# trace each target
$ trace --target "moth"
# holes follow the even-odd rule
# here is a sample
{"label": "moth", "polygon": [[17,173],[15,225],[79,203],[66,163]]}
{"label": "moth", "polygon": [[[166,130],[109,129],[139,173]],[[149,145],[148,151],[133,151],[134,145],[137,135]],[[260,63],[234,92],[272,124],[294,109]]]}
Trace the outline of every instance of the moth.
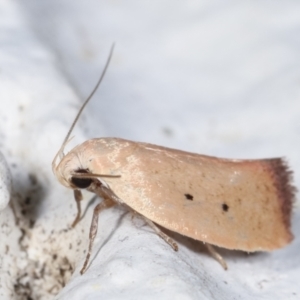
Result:
{"label": "moth", "polygon": [[58,180],[64,186],[73,190],[77,206],[77,214],[72,226],[76,225],[81,217],[82,188],[90,191],[103,199],[94,209],[90,230],[90,240],[86,258],[81,271],[82,275],[88,266],[93,244],[97,231],[99,212],[115,205],[123,205],[142,216],[155,232],[175,250],[179,250],[176,242],[164,233],[157,225],[204,243],[210,252],[226,270],[226,262],[213,247],[213,245],[229,249],[243,250],[248,252],[273,250],[286,246],[293,238],[290,228],[292,206],[295,196],[295,189],[292,184],[291,172],[283,158],[244,160],[225,159],[192,153],[150,144],[130,141],[119,138],[97,138],[85,141],[65,155],[64,150],[73,129],[82,111],[94,94],[101,82],[108,67],[113,51],[113,46],[104,69],[96,86],[79,111],[62,145],[52,163],[52,169]]}

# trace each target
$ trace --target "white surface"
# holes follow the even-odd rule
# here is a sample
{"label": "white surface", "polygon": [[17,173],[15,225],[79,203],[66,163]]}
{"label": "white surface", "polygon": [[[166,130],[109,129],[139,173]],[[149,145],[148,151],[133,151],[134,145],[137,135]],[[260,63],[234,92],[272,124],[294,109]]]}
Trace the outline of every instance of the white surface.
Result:
{"label": "white surface", "polygon": [[[300,275],[299,233],[299,204],[294,205],[293,230],[296,238],[290,246],[269,254],[248,255],[239,252],[221,251],[230,267],[226,272],[204,252],[199,252],[199,243],[175,235],[181,251],[175,253],[138,219],[131,221],[131,215],[117,208],[101,213],[92,265],[83,277],[79,275],[87,245],[91,210],[74,230],[67,230],[75,215],[75,205],[71,192],[60,186],[51,173],[50,164],[83,98],[91,91],[102,69],[111,43],[116,41],[116,50],[107,75],[99,91],[86,111],[75,133],[74,145],[89,137],[114,136],[164,145],[211,155],[236,158],[250,158],[286,156],[295,172],[295,185],[300,186],[299,126],[300,108],[300,45],[299,41],[300,5],[297,1],[200,1],[173,2],[169,1],[36,1],[16,2],[8,0],[0,2],[0,92],[1,96],[0,123],[1,149],[12,169],[18,225],[9,207],[0,213],[1,256],[0,265],[0,299],[13,299],[15,278],[22,294],[37,299],[50,299],[68,281],[55,299],[298,299],[300,294],[298,279]],[[22,239],[20,229],[25,233]]]}

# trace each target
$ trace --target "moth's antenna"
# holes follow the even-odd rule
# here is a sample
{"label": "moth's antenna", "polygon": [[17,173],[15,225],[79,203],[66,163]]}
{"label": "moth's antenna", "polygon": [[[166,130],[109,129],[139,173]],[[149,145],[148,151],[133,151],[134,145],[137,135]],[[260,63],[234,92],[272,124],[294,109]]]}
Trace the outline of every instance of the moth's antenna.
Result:
{"label": "moth's antenna", "polygon": [[83,110],[95,93],[100,85],[104,77],[110,63],[114,48],[114,42],[111,47],[109,55],[104,68],[100,77],[96,85],[91,93],[84,102],[77,114],[65,138],[59,150],[55,156],[52,163],[52,167],[53,171],[55,170],[56,166],[55,164],[58,157],[62,158],[64,155],[63,151],[77,122]]}

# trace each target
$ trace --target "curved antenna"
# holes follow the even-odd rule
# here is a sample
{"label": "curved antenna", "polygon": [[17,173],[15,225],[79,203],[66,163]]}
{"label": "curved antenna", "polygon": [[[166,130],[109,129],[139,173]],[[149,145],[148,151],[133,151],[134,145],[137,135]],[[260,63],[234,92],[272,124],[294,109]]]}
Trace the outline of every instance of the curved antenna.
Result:
{"label": "curved antenna", "polygon": [[71,134],[83,110],[95,93],[100,85],[104,77],[107,70],[112,57],[113,52],[114,48],[114,43],[113,43],[110,50],[109,55],[104,68],[100,77],[96,85],[91,93],[84,102],[77,114],[65,138],[59,150],[55,156],[52,163],[52,166],[53,172],[56,167],[56,161],[58,157],[61,159],[65,156],[63,152],[65,147],[69,140]]}

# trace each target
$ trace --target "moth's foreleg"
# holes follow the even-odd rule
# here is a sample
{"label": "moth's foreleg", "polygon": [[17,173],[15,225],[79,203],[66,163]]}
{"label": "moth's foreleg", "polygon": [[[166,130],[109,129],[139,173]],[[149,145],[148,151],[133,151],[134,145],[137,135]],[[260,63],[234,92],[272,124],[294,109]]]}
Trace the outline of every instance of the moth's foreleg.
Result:
{"label": "moth's foreleg", "polygon": [[97,205],[94,209],[89,236],[89,242],[88,253],[87,253],[85,261],[82,268],[80,272],[82,274],[86,271],[89,261],[91,254],[94,241],[95,238],[97,233],[98,225],[98,218],[101,211],[107,208],[111,207],[115,205],[115,202],[108,198],[104,198],[102,202]]}
{"label": "moth's foreleg", "polygon": [[206,243],[203,245],[205,245],[207,249],[211,256],[217,260],[221,265],[224,269],[225,270],[227,270],[227,264],[223,257],[218,253],[212,245]]}
{"label": "moth's foreleg", "polygon": [[178,251],[178,246],[176,242],[171,238],[160,230],[152,221],[147,218],[143,216],[143,217],[146,222],[159,236],[161,238],[172,247],[174,251]]}
{"label": "moth's foreleg", "polygon": [[80,190],[75,189],[74,192],[74,197],[76,202],[77,208],[77,214],[71,226],[72,226],[73,229],[80,220],[81,214],[81,205],[80,201],[83,199],[82,194]]}

